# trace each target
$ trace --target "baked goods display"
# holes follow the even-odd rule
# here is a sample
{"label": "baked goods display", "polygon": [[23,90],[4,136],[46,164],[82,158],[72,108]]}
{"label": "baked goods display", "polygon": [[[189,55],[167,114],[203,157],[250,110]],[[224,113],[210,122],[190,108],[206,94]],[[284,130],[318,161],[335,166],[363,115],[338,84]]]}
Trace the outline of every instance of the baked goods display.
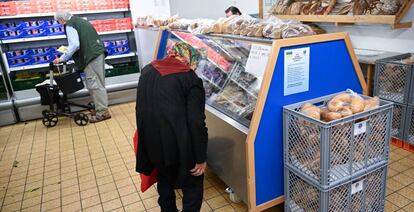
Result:
{"label": "baked goods display", "polygon": [[226,73],[222,71],[216,66],[210,62],[206,60],[201,60],[203,61],[200,61],[197,70],[196,68],[196,72],[201,78],[206,80],[215,85],[216,87],[223,88],[224,85],[227,79],[227,73]]}
{"label": "baked goods display", "polygon": [[262,38],[262,37],[274,39],[288,38],[293,37],[312,35],[317,34],[312,30],[315,29],[319,34],[324,31],[314,26],[313,28],[298,21],[282,20],[274,16],[272,16],[264,20],[255,18],[248,15],[234,15],[229,17],[216,20],[208,19],[182,19],[177,16],[169,17],[171,18],[146,16],[137,19],[136,27],[155,27],[166,26],[173,30],[181,30],[190,32],[194,34],[207,34],[211,33],[222,34],[229,34],[243,36]]}
{"label": "baked goods display", "polygon": [[346,14],[355,15],[395,15],[399,10],[402,6],[403,1],[399,0],[354,0],[348,1],[326,0],[307,1],[295,0],[278,0],[272,7],[269,12],[269,14],[280,15],[327,15],[331,14],[340,15],[348,15]]}

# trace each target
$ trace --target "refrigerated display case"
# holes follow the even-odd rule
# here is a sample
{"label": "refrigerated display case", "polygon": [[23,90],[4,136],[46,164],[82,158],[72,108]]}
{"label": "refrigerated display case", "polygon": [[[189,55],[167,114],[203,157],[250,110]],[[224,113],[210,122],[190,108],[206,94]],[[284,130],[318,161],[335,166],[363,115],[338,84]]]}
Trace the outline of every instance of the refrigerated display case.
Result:
{"label": "refrigerated display case", "polygon": [[[241,199],[248,205],[249,211],[260,211],[283,202],[283,155],[282,106],[345,90],[349,88],[362,94],[366,89],[366,85],[348,37],[346,33],[330,34],[280,40],[274,40],[227,35],[194,35],[186,32],[161,30],[159,34],[158,43],[155,53],[156,59],[161,59],[165,57],[168,50],[176,42],[185,42],[209,55],[200,62],[196,70],[197,75],[202,79],[206,93],[206,121],[209,133],[208,154],[208,165],[229,187],[230,199],[234,200]],[[285,53],[298,48],[309,48],[310,59],[307,77],[286,72],[284,65],[285,61]],[[284,92],[289,87],[284,87],[286,77],[291,80],[307,80],[309,86],[306,91],[289,93]],[[270,50],[257,52],[257,48]],[[333,71],[337,77],[333,77]]]}

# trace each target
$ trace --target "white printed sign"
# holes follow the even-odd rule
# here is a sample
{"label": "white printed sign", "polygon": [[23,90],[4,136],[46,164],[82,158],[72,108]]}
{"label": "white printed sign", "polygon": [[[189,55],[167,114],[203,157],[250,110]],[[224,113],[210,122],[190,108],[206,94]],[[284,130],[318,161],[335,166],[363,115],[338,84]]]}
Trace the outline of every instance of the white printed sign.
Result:
{"label": "white printed sign", "polygon": [[264,74],[269,57],[271,49],[271,46],[265,45],[256,44],[252,44],[248,59],[246,63],[245,71],[250,73],[254,75],[259,78],[262,78]]}
{"label": "white printed sign", "polygon": [[364,180],[360,180],[362,181],[359,181],[351,185],[351,195],[352,195],[363,190],[363,188]]}
{"label": "white printed sign", "polygon": [[305,92],[309,90],[309,75],[310,53],[310,47],[306,47],[302,48],[287,50],[284,51],[284,96],[290,95],[298,93]]}
{"label": "white printed sign", "polygon": [[354,136],[355,136],[365,133],[367,129],[367,121],[362,121],[364,122],[361,122],[354,124]]}

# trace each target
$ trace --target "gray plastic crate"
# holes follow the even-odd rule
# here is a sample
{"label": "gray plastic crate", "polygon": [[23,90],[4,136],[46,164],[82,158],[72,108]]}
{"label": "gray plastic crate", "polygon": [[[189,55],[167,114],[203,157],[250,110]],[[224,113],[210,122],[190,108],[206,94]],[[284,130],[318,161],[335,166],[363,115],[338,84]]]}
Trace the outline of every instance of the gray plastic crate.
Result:
{"label": "gray plastic crate", "polygon": [[350,179],[364,174],[373,169],[380,167],[388,162],[390,132],[392,120],[392,113],[393,103],[384,100],[380,100],[380,105],[378,108],[333,121],[328,123],[311,118],[299,112],[300,107],[306,102],[322,106],[324,105],[337,94],[330,95],[307,101],[290,105],[284,107],[284,158],[285,166],[298,173],[303,173],[303,175],[315,184],[319,185],[324,189],[328,189]]}
{"label": "gray plastic crate", "polygon": [[393,109],[393,115],[391,131],[391,136],[395,137],[399,139],[404,140],[405,119],[407,116],[407,106],[403,104],[397,103],[394,102]]}
{"label": "gray plastic crate", "polygon": [[404,54],[396,56],[387,58],[376,61],[375,71],[374,88],[374,96],[378,96],[381,98],[395,102],[404,103],[410,103],[414,104],[414,95],[410,91],[414,86],[412,82],[414,66],[401,63],[401,60],[407,58],[411,56],[411,54]]}
{"label": "gray plastic crate", "polygon": [[287,168],[285,168],[285,212],[325,212],[354,211],[375,212],[384,211],[386,185],[387,167],[384,166],[358,178],[342,184],[328,190],[323,190],[298,175]]}
{"label": "gray plastic crate", "polygon": [[408,142],[413,145],[414,145],[414,106],[408,106],[407,109],[407,113],[405,123],[405,136],[403,140],[407,141]]}

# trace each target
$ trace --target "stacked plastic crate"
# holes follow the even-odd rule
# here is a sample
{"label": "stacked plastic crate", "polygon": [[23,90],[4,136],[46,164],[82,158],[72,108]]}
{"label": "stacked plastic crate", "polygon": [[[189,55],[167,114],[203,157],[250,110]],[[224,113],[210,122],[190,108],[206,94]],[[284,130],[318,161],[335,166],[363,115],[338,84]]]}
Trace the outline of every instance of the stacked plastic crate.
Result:
{"label": "stacked plastic crate", "polygon": [[[308,117],[299,111],[304,102],[286,106],[284,110],[284,149],[285,179],[285,211],[384,211],[387,166],[389,155],[389,144],[392,113],[392,102],[381,100],[380,107],[330,122],[325,122]],[[306,102],[323,107],[334,95],[327,96],[307,101]]]}
{"label": "stacked plastic crate", "polygon": [[108,41],[104,41],[104,45],[108,53],[108,55],[117,55],[126,54],[130,52],[129,44],[128,40],[123,39],[123,40]]}
{"label": "stacked plastic crate", "polygon": [[47,48],[25,49],[6,52],[7,60],[9,67],[18,67],[32,65],[44,64],[52,62],[53,60],[61,55],[61,53],[56,50],[58,48],[54,47],[45,47]]}
{"label": "stacked plastic crate", "polygon": [[404,54],[383,59],[376,62],[374,89],[374,95],[378,96],[382,99],[388,100],[394,102],[394,112],[392,130],[392,136],[407,142],[410,144],[404,144],[406,149],[414,151],[413,144],[414,146],[414,69],[414,62],[409,62],[408,59],[414,56],[411,54]]}
{"label": "stacked plastic crate", "polygon": [[0,24],[0,40],[6,40],[24,38],[40,37],[45,36],[64,35],[64,27],[56,21],[52,20],[40,20],[38,21],[12,22],[13,23]]}

